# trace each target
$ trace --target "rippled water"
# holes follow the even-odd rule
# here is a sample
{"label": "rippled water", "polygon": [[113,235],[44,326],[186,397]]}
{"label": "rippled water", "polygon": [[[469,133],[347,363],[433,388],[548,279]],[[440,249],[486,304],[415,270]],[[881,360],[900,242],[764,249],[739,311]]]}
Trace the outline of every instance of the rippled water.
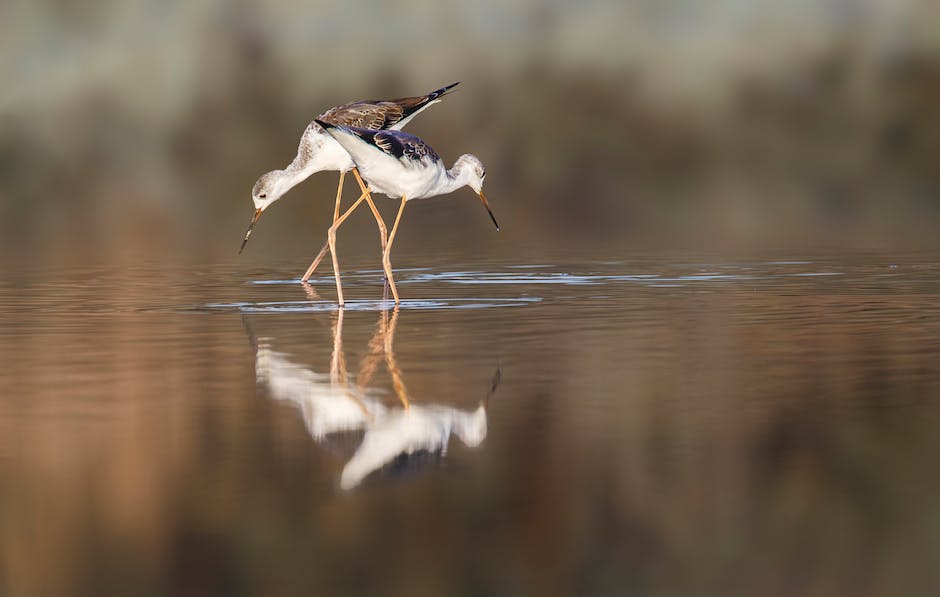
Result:
{"label": "rippled water", "polygon": [[338,310],[329,273],[302,287],[293,268],[161,266],[9,272],[0,283],[0,594],[316,594],[360,590],[368,594],[926,594],[940,585],[940,480],[931,456],[940,449],[940,270],[936,256],[921,254],[766,260],[742,263],[649,259],[532,263],[490,259],[464,266],[442,255],[423,268],[395,270],[402,306],[383,301],[381,271],[350,268],[343,276],[348,305]]}

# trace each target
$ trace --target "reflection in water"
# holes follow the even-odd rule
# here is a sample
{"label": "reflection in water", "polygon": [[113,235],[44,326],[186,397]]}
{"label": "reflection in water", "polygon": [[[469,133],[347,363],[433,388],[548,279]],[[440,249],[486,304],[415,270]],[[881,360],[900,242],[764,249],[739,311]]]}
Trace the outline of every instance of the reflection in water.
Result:
{"label": "reflection in water", "polygon": [[[259,382],[265,384],[274,398],[291,402],[301,410],[306,428],[315,441],[324,442],[334,433],[351,431],[364,431],[361,443],[341,473],[340,486],[346,490],[354,488],[372,473],[390,465],[396,470],[409,469],[444,456],[452,431],[469,447],[479,446],[487,434],[486,406],[501,380],[498,368],[490,387],[476,409],[466,411],[447,406],[417,404],[411,400],[395,358],[393,345],[399,312],[397,308],[390,315],[386,310],[381,313],[355,382],[349,382],[342,339],[344,310],[340,309],[334,313],[332,355],[329,375],[324,375],[291,361],[288,355],[274,350],[268,337],[253,339],[256,352],[256,375]],[[378,392],[368,386],[382,360],[389,371],[398,403],[393,406],[384,404]],[[245,319],[249,334],[254,338],[250,323]],[[439,457],[428,460],[427,455]]]}
{"label": "reflection in water", "polygon": [[[51,269],[0,282],[0,595],[468,594],[705,595],[932,595],[939,585],[940,478],[927,455],[940,452],[940,253],[922,257],[882,254],[857,260],[814,258],[812,264],[672,265],[683,256],[630,262],[563,261],[534,271],[606,278],[597,284],[523,283],[476,287],[436,281],[413,286],[409,294],[439,297],[441,308],[402,307],[394,336],[394,312],[380,318],[380,301],[355,301],[340,314],[312,311],[335,300],[303,295],[299,284],[255,284],[262,275],[283,280],[295,266],[246,272],[242,268],[186,266],[163,274],[148,267]],[[512,374],[501,383],[498,419],[487,407],[485,453],[451,437],[446,465],[462,465],[459,476],[422,470],[416,482],[379,483],[377,477],[441,460],[445,439],[408,454],[403,437],[383,438],[406,415],[396,384],[416,420],[433,402],[475,411],[498,359]],[[702,277],[746,268],[751,280],[705,279],[682,287],[618,282],[617,276]],[[362,444],[361,462],[370,490],[338,492],[341,472]],[[447,251],[421,256],[427,272],[465,271]],[[516,256],[477,264],[484,275],[515,271]],[[367,467],[366,436],[391,452]],[[245,317],[264,338],[253,346],[246,340]],[[375,280],[358,287],[352,278],[349,293],[368,295]]]}

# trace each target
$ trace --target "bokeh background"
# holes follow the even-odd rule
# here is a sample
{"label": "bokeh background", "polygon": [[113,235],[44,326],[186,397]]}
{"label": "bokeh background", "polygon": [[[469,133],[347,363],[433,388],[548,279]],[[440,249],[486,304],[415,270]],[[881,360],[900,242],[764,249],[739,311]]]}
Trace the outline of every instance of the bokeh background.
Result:
{"label": "bokeh background", "polygon": [[[232,259],[251,211],[250,188],[259,175],[291,161],[302,129],[320,110],[349,100],[419,94],[460,79],[461,90],[408,126],[435,146],[448,163],[465,151],[478,154],[488,166],[487,189],[505,230],[497,239],[469,192],[407,212],[404,248],[495,244],[502,251],[597,245],[627,250],[640,245],[719,249],[834,247],[937,246],[940,176],[940,6],[917,0],[742,1],[432,2],[309,3],[293,1],[94,2],[14,1],[0,7],[0,221],[5,258],[59,257],[84,261],[175,257],[200,260]],[[243,260],[303,259],[319,248],[337,175],[323,172],[297,188],[265,216]],[[346,256],[373,250],[366,212],[352,221],[343,240]]]}
{"label": "bokeh background", "polygon": [[[592,594],[928,595],[938,586],[938,485],[929,457],[937,452],[939,324],[936,249],[940,248],[940,3],[923,0],[642,0],[397,2],[10,0],[0,3],[0,363],[0,594],[292,594],[327,589],[399,594]],[[316,174],[265,213],[243,255],[235,255],[251,212],[250,190],[258,175],[291,162],[303,127],[320,111],[345,101],[423,94],[457,80],[461,87],[408,126],[449,161],[471,151],[487,164],[487,194],[504,230],[497,234],[470,190],[409,206],[396,245],[394,265],[488,272],[538,264],[545,268],[501,286],[411,285],[408,291],[446,299],[497,295],[545,298],[538,308],[401,312],[397,360],[418,400],[474,405],[498,361],[506,373],[481,451],[452,447],[447,470],[345,496],[330,484],[342,457],[312,444],[296,412],[264,396],[238,306],[307,300],[297,284],[250,284],[299,274],[320,246],[331,214],[337,174]],[[332,312],[256,315],[257,330],[316,372],[329,371]],[[374,221],[365,209],[340,234],[342,263],[351,271],[378,267]],[[345,341],[352,364],[370,343],[376,314],[349,311]],[[557,278],[598,273],[650,275],[650,282],[560,284]],[[350,295],[375,298],[378,281],[351,276]],[[725,254],[768,254],[768,261],[734,261]],[[684,290],[668,285],[680,275],[695,278]],[[379,208],[392,217],[397,205],[380,197]]]}

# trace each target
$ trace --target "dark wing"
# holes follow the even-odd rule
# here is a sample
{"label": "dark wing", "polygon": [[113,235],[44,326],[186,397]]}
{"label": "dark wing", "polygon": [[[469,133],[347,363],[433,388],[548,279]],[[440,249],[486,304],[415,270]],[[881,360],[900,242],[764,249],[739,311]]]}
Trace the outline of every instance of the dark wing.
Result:
{"label": "dark wing", "polygon": [[347,104],[329,109],[319,116],[318,120],[341,126],[351,126],[369,129],[381,130],[403,119],[402,110],[398,105],[387,102],[367,102],[363,101]]}
{"label": "dark wing", "polygon": [[317,119],[316,122],[325,129],[337,128],[355,135],[367,143],[377,148],[386,154],[393,157],[406,164],[416,164],[422,162],[434,163],[440,160],[438,154],[426,143],[418,137],[401,131],[393,130],[375,130],[352,126],[338,125]]}
{"label": "dark wing", "polygon": [[440,161],[438,154],[426,143],[421,139],[413,135],[399,131],[375,131],[373,135],[373,144],[387,154],[395,157],[406,164],[423,162],[432,163]]}
{"label": "dark wing", "polygon": [[385,100],[370,100],[354,102],[332,108],[319,115],[318,119],[332,124],[378,130],[388,129],[448,93],[458,82],[421,96],[410,97]]}

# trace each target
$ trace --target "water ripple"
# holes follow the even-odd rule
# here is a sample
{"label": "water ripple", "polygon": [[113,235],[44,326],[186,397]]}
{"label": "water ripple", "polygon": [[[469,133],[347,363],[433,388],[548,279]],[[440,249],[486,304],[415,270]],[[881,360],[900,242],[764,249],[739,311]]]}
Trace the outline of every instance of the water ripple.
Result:
{"label": "water ripple", "polygon": [[[341,307],[334,301],[271,301],[269,302],[250,302],[210,303],[195,309],[197,311],[210,310],[234,311],[244,313],[277,313],[322,312],[336,311]],[[398,308],[419,310],[476,309],[515,307],[524,306],[542,301],[540,297],[524,297],[520,298],[490,298],[424,299],[402,300]],[[382,311],[394,309],[395,305],[391,300],[367,300],[363,301],[347,301],[343,308],[348,311]]]}

